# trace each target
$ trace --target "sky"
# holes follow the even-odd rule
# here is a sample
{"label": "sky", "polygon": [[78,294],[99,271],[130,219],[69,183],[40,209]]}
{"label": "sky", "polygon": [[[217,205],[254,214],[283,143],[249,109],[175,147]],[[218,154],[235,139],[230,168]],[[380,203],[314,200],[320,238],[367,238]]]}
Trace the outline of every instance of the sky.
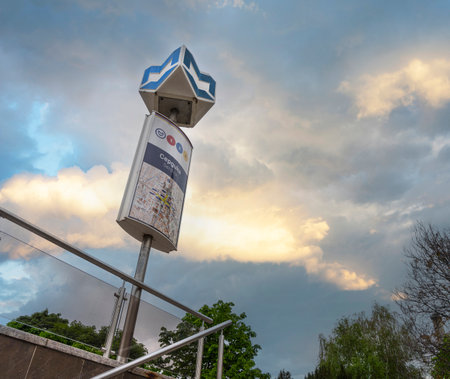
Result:
{"label": "sky", "polygon": [[[145,68],[161,64],[178,46],[187,45],[201,69],[217,81],[216,103],[193,129],[185,130],[194,147],[177,251],[167,254],[152,250],[145,282],[151,286],[195,309],[220,299],[234,302],[236,312],[245,312],[261,349],[256,360],[257,366],[275,377],[282,368],[291,372],[294,378],[303,378],[317,363],[320,333],[328,335],[339,318],[370,309],[375,301],[397,310],[391,292],[404,282],[406,271],[404,252],[416,221],[448,228],[450,204],[450,62],[448,17],[450,5],[447,1],[277,1],[226,0],[150,1],[39,1],[5,0],[0,5],[0,205],[129,274],[134,272],[140,245],[117,225],[116,218],[147,108],[137,91]],[[29,259],[27,249],[0,254],[0,280],[21,279],[20,269],[14,277],[14,259]]]}

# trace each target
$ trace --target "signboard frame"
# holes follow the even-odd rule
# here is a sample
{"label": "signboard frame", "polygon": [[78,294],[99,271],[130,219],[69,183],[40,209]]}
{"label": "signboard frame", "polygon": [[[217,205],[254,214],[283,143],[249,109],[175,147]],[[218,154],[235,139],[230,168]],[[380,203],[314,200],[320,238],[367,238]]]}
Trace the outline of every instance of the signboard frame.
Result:
{"label": "signboard frame", "polygon": [[[142,242],[145,234],[153,237],[152,247],[167,253],[177,249],[186,189],[193,147],[191,142],[182,130],[168,118],[154,110],[150,115],[146,116],[128,179],[117,219],[118,224],[133,237]],[[154,210],[157,202],[160,213],[156,214]],[[143,181],[147,179],[151,182],[150,187]]]}

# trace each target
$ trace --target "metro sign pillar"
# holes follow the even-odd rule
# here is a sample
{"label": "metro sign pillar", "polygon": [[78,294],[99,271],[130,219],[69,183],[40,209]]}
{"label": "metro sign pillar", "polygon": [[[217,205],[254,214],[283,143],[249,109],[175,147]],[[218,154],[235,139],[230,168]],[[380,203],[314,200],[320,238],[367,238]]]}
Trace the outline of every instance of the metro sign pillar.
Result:
{"label": "metro sign pillar", "polygon": [[[191,52],[184,45],[176,49],[161,66],[151,66],[145,70],[139,91],[150,113],[146,116],[123,197],[117,221],[124,230],[142,243],[135,274],[135,280],[144,281],[149,254],[152,247],[167,253],[177,249],[180,226],[193,145],[180,127],[192,128],[215,103],[216,81],[209,75],[200,71]],[[118,361],[125,363],[128,356],[140,302],[141,289],[133,285],[130,298],[121,342],[118,354]]]}

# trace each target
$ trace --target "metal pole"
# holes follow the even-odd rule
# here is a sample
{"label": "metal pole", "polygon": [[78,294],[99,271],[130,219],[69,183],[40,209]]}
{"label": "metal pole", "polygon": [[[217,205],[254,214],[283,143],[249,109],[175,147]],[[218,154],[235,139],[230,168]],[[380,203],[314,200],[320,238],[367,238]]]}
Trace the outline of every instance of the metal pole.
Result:
{"label": "metal pole", "polygon": [[105,344],[105,351],[103,356],[109,358],[111,352],[115,331],[116,331],[120,313],[124,300],[126,300],[125,295],[125,281],[119,289],[118,293],[113,294],[116,298],[113,313]]}
{"label": "metal pole", "polygon": [[224,339],[223,330],[221,330],[221,333],[219,337],[218,356],[217,373],[217,379],[222,379],[223,363],[224,343]]}
{"label": "metal pole", "polygon": [[[142,289],[133,285],[129,302],[119,350],[117,360],[122,363],[126,363],[130,350],[140,303],[140,300]],[[136,268],[135,279],[140,281],[144,281],[148,260],[152,242],[152,237],[149,235],[144,235]]]}
{"label": "metal pole", "polygon": [[[204,338],[202,338],[198,340],[197,356],[196,363],[195,379],[199,379],[201,378],[202,360],[204,345]],[[204,330],[204,322],[202,322],[202,324],[200,328],[200,332]]]}

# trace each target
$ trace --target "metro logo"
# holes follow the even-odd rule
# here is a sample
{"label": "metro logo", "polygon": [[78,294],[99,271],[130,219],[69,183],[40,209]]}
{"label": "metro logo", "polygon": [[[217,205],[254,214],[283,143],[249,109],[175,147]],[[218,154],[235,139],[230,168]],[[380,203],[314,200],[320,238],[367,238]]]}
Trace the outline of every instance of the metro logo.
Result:
{"label": "metro logo", "polygon": [[175,139],[172,135],[167,135],[165,131],[160,128],[156,128],[155,131],[156,136],[161,139],[166,139],[168,143],[172,146],[176,146],[177,151],[181,154],[186,162],[188,161],[188,155],[187,151],[183,149],[183,147],[181,143],[177,143]]}
{"label": "metro logo", "polygon": [[155,133],[159,138],[164,139],[166,136],[166,134],[164,130],[160,128],[157,128],[155,131]]}

